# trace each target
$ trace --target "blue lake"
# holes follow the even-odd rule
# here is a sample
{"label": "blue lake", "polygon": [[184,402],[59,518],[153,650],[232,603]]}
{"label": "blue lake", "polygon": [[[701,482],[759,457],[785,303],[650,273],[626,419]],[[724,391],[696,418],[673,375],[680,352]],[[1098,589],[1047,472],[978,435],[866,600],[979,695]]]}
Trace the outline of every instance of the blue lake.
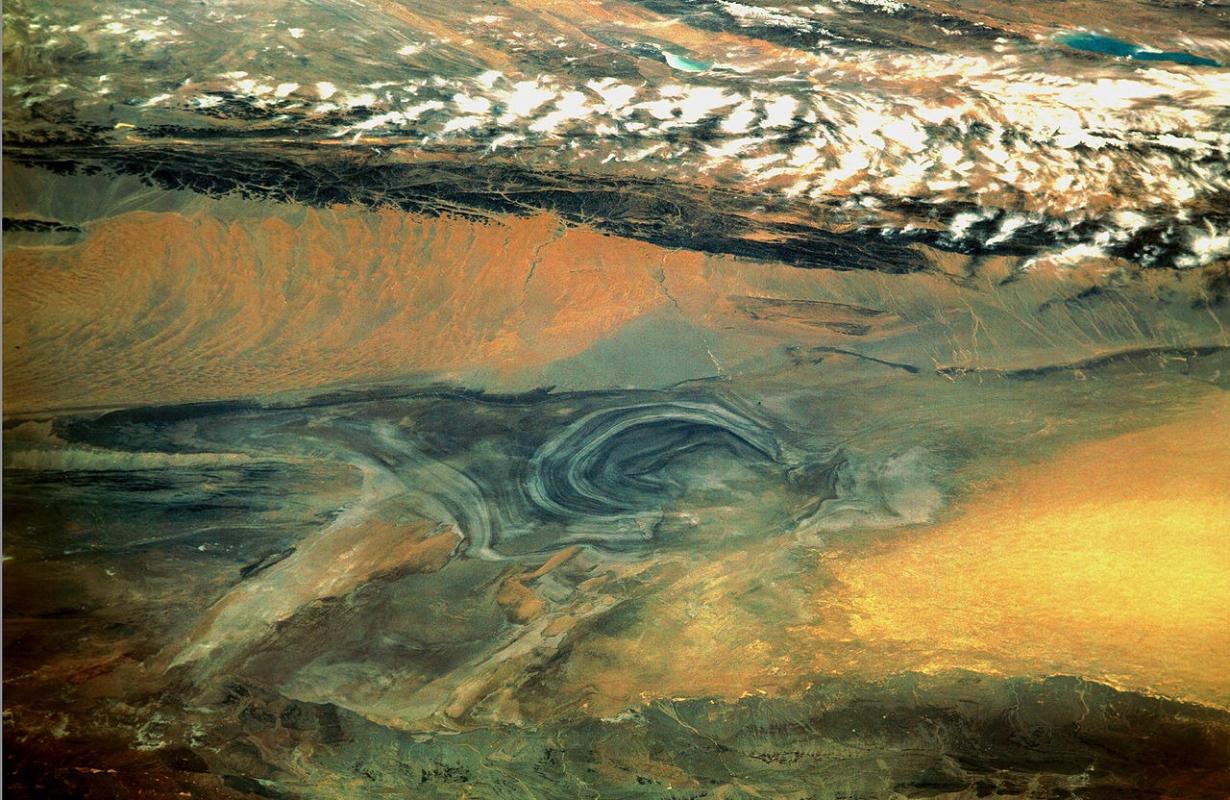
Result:
{"label": "blue lake", "polygon": [[1184,52],[1151,50],[1119,39],[1095,33],[1082,31],[1063,35],[1059,38],[1060,42],[1075,49],[1143,61],[1163,61],[1195,66],[1220,66],[1214,60]]}
{"label": "blue lake", "polygon": [[687,72],[702,72],[708,69],[712,65],[701,61],[666,51],[663,54],[664,59],[668,65],[675,69]]}

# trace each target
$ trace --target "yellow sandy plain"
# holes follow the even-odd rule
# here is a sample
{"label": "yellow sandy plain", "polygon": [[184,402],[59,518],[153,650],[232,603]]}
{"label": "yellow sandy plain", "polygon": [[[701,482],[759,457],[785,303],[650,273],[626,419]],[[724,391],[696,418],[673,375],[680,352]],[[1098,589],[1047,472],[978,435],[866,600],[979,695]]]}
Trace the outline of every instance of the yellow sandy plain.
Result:
{"label": "yellow sandy plain", "polygon": [[1230,395],[1222,393],[1166,425],[1072,447],[1048,462],[1019,471],[1002,486],[968,502],[960,518],[861,559],[829,562],[842,585],[840,605],[848,609],[847,630],[872,652],[894,651],[897,665],[926,669],[954,667],[1006,671],[1078,673],[1125,686],[1230,706]]}

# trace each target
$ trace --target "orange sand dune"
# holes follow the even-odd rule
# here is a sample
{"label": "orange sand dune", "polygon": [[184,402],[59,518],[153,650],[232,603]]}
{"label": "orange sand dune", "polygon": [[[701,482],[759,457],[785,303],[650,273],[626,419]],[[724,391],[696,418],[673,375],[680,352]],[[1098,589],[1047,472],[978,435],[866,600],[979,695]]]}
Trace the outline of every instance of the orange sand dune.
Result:
{"label": "orange sand dune", "polygon": [[176,401],[253,394],[354,380],[481,367],[503,369],[546,362],[574,354],[628,320],[669,301],[644,265],[699,266],[699,254],[667,254],[647,244],[604,236],[583,228],[565,229],[551,216],[507,220],[489,224],[388,212],[367,214],[306,210],[298,223],[271,217],[225,222],[207,214],[129,214],[99,223],[79,247],[61,249],[10,249],[5,264],[5,401],[9,410],[52,406]]}
{"label": "orange sand dune", "polygon": [[[839,313],[807,311],[800,322],[787,312],[772,318],[746,313],[747,297],[846,297],[851,285],[837,273],[801,270],[665,248],[562,223],[555,216],[497,217],[487,222],[347,208],[270,211],[267,206],[234,220],[207,207],[192,213],[131,212],[94,223],[81,243],[67,247],[9,247],[6,252],[4,291],[5,404],[8,413],[59,408],[178,402],[249,396],[361,381],[389,381],[430,374],[445,379],[512,376],[533,382],[533,369],[575,356],[633,321],[656,313],[672,315],[694,326],[751,334],[751,343],[735,349],[779,349],[784,341],[837,344],[850,340]],[[876,332],[895,316],[872,320]],[[700,369],[722,369],[706,357]]]}
{"label": "orange sand dune", "polygon": [[[837,347],[919,365],[999,368],[1077,360],[1126,349],[1226,339],[1221,322],[1185,299],[1200,290],[1195,270],[1177,279],[1140,274],[1130,289],[1076,306],[1056,301],[1108,278],[1034,271],[1025,279],[995,286],[1010,265],[998,263],[982,283],[959,284],[941,272],[889,276],[872,271],[809,270],[666,248],[561,223],[555,216],[497,217],[484,221],[339,207],[323,210],[253,203],[237,215],[233,202],[204,201],[193,212],[130,212],[93,223],[79,244],[60,247],[6,245],[4,275],[4,396],[6,413],[246,397],[356,382],[396,381],[419,376],[511,389],[571,381],[569,369],[544,372],[645,320],[617,345],[620,368],[605,356],[579,385],[597,388],[769,369],[784,362],[787,345]],[[1160,287],[1167,289],[1167,314],[1157,314]],[[654,359],[664,362],[656,373],[635,370]],[[950,262],[928,251],[939,270]]]}

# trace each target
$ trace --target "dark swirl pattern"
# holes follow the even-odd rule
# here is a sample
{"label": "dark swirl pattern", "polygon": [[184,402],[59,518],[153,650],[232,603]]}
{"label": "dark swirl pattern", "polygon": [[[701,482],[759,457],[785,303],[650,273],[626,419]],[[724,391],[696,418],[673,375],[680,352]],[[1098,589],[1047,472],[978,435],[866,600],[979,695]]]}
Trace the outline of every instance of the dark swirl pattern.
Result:
{"label": "dark swirl pattern", "polygon": [[690,482],[703,481],[706,476],[690,471],[682,461],[687,455],[710,449],[744,464],[773,464],[782,462],[780,445],[770,429],[731,409],[713,402],[668,401],[637,404],[599,410],[584,416],[544,443],[531,460],[528,492],[535,509],[549,519],[567,523],[574,533],[568,538],[622,547],[651,538],[666,504],[683,492]]}

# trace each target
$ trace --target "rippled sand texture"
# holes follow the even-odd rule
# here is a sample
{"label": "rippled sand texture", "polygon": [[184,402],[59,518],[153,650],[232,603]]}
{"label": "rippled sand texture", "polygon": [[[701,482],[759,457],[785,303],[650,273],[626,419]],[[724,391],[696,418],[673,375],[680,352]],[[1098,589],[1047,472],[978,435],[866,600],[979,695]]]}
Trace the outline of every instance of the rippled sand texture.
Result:
{"label": "rippled sand texture", "polygon": [[1230,796],[1230,115],[1230,16],[1217,4],[1122,2],[586,2],[40,3],[4,7],[4,790],[15,797],[166,798],[1222,798]]}

